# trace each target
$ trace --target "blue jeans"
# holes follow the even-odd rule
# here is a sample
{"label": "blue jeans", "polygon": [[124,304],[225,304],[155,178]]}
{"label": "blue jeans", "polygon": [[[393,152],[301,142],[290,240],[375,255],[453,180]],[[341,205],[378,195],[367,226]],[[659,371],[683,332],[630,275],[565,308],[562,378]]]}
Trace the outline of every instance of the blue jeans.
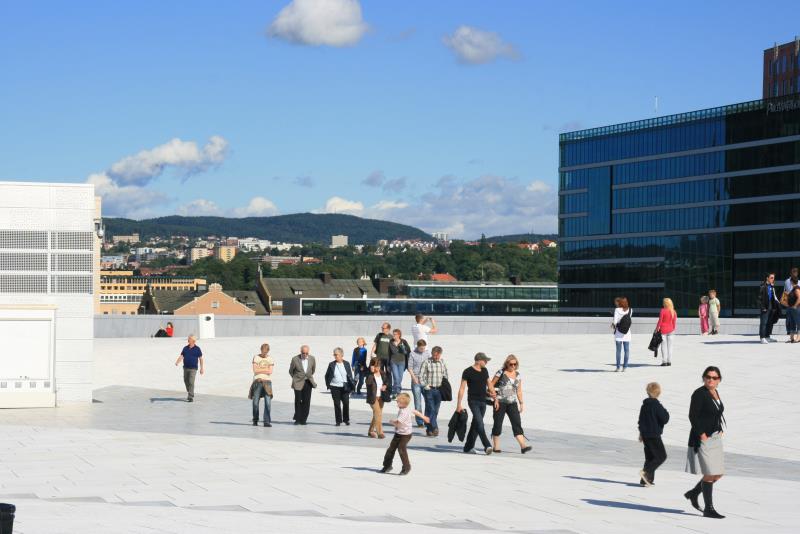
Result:
{"label": "blue jeans", "polygon": [[[259,418],[259,405],[262,392],[264,390],[265,382],[257,382],[254,388],[254,395],[252,400],[253,420],[254,422],[258,422]],[[268,395],[264,394],[263,398],[265,403],[264,416],[264,423],[271,423],[271,399]]]}
{"label": "blue jeans", "polygon": [[400,393],[402,389],[402,383],[403,375],[406,369],[405,362],[396,363],[392,362],[391,364],[392,382],[392,394],[396,396],[396,395]]}
{"label": "blue jeans", "polygon": [[621,352],[624,346],[624,367],[628,367],[630,342],[626,341],[616,341],[616,367],[619,368],[620,366],[620,362]]}
{"label": "blue jeans", "polygon": [[424,390],[425,404],[425,415],[429,418],[429,422],[427,425],[427,430],[431,432],[438,429],[438,423],[437,419],[440,406],[442,401],[441,394],[438,388],[432,388]]}
{"label": "blue jeans", "polygon": [[[411,387],[415,410],[424,413],[423,408],[423,388],[421,384],[416,384],[412,382],[412,386]],[[425,422],[420,418],[416,416],[416,422],[418,426],[423,424]]]}
{"label": "blue jeans", "polygon": [[790,307],[786,309],[786,329],[788,335],[793,335],[798,333],[798,329],[800,326],[800,308],[796,308]]}
{"label": "blue jeans", "polygon": [[481,400],[468,400],[468,406],[472,415],[472,419],[463,449],[466,453],[474,448],[477,438],[480,437],[484,449],[493,446],[486,433],[483,419],[487,406],[486,400]]}
{"label": "blue jeans", "polygon": [[360,366],[358,363],[352,366],[354,380],[356,383],[355,393],[360,395],[366,376],[366,372],[362,373]]}

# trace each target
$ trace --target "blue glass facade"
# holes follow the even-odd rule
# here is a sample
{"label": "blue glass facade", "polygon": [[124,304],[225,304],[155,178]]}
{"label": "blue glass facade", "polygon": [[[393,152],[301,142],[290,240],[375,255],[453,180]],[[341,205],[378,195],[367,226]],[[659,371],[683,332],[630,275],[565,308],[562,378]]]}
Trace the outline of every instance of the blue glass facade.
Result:
{"label": "blue glass facade", "polygon": [[560,138],[559,232],[560,236],[559,279],[560,310],[570,313],[606,313],[616,296],[625,296],[641,311],[657,311],[664,296],[672,298],[682,315],[696,312],[699,297],[711,288],[717,289],[726,316],[754,314],[757,287],[767,270],[774,270],[779,280],[787,277],[789,268],[800,263],[800,96],[757,101],[564,134]]}

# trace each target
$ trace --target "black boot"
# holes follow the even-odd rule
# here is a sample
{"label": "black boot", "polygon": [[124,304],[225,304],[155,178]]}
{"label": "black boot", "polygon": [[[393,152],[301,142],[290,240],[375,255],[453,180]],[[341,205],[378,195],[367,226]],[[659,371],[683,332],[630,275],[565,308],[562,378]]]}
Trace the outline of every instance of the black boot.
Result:
{"label": "black boot", "polygon": [[693,507],[699,511],[703,511],[700,507],[698,499],[700,494],[702,490],[702,481],[698,482],[696,486],[684,494],[684,497],[690,501]]}
{"label": "black boot", "polygon": [[721,519],[725,517],[717,512],[714,508],[712,495],[713,491],[713,482],[702,482],[702,491],[705,504],[705,508],[703,512],[704,517]]}

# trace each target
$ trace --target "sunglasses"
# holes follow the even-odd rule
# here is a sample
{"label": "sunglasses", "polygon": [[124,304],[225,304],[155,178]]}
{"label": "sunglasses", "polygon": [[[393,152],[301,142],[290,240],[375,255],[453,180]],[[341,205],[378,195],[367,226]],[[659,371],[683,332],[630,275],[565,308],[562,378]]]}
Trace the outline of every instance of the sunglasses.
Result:
{"label": "sunglasses", "polygon": [[508,366],[511,367],[515,367],[519,364],[515,363],[509,363]]}
{"label": "sunglasses", "polygon": [[709,380],[720,380],[720,377],[718,376],[713,376],[708,375],[704,376],[704,379]]}

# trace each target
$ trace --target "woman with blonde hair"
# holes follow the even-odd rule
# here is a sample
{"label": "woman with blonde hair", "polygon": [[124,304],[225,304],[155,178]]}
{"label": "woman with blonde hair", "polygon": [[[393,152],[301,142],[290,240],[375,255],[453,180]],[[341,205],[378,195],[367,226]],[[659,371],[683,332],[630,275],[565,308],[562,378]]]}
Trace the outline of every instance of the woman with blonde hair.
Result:
{"label": "woman with blonde hair", "polygon": [[494,423],[492,430],[493,452],[500,453],[500,437],[505,416],[508,416],[515,437],[520,446],[522,455],[528,452],[533,448],[526,441],[521,423],[521,414],[524,409],[522,382],[519,371],[519,362],[516,356],[512,354],[506,358],[502,370],[498,370],[490,382],[490,390],[494,390],[497,394],[494,403],[494,413],[493,417]]}
{"label": "woman with blonde hair", "polygon": [[661,366],[671,366],[672,346],[672,339],[676,326],[677,318],[677,314],[674,308],[674,304],[670,298],[664,298],[662,302],[663,306],[660,312],[658,322],[655,331],[661,333],[662,337],[662,342],[660,345],[662,360]]}

